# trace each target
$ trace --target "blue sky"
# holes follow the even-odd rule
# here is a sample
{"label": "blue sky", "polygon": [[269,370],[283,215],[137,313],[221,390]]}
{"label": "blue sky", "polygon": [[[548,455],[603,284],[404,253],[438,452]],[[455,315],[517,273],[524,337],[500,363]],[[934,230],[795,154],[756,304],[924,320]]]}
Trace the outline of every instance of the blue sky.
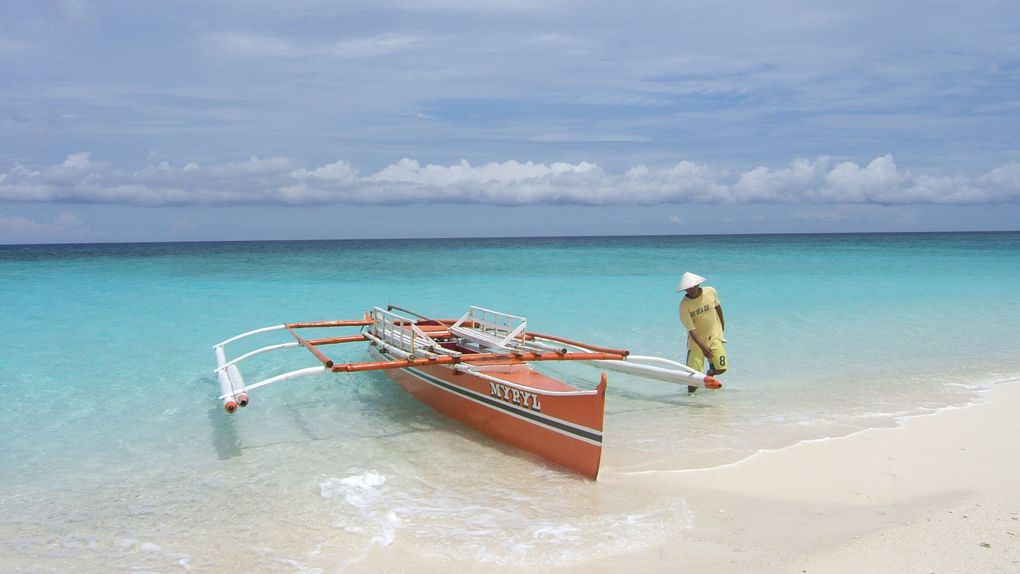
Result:
{"label": "blue sky", "polygon": [[962,2],[924,1],[560,1],[556,0],[186,1],[0,0],[0,243],[262,239],[866,231],[1020,230],[1020,15],[1015,0]]}

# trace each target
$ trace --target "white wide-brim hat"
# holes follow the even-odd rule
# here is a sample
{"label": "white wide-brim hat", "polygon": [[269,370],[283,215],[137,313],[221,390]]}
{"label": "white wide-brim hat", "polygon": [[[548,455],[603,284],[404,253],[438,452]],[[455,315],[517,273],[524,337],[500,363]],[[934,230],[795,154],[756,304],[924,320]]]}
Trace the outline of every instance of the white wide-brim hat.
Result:
{"label": "white wide-brim hat", "polygon": [[706,281],[706,279],[696,274],[688,272],[685,272],[682,276],[677,288],[677,292],[681,292],[696,286]]}

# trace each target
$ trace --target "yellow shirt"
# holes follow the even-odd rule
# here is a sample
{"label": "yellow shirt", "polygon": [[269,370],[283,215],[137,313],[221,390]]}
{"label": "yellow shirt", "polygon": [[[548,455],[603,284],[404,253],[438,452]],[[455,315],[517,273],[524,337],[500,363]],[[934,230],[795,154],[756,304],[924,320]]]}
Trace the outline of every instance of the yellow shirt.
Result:
{"label": "yellow shirt", "polygon": [[716,290],[711,287],[702,287],[701,295],[694,299],[684,296],[680,304],[679,313],[682,324],[690,331],[695,331],[706,342],[710,339],[723,337],[723,330],[716,308],[720,303]]}

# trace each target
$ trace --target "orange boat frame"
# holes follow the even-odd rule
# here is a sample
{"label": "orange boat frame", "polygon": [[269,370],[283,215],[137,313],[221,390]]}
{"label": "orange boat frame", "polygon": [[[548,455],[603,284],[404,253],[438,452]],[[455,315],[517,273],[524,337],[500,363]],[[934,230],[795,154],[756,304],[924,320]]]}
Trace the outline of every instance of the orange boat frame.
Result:
{"label": "orange boat frame", "polygon": [[[598,474],[601,457],[607,376],[603,372],[597,387],[591,390],[579,389],[532,369],[530,363],[549,361],[583,361],[612,370],[684,384],[720,389],[716,380],[665,358],[633,356],[629,351],[586,344],[559,337],[527,332],[526,319],[473,306],[459,319],[431,319],[399,307],[390,306],[385,310],[375,307],[363,319],[285,324],[248,331],[216,345],[217,373],[225,410],[230,413],[249,403],[249,391],[285,380],[329,372],[346,373],[383,370],[414,397],[441,413],[499,441],[595,480]],[[269,351],[296,346],[305,347],[322,365],[290,371],[246,386],[236,364],[252,356]],[[294,341],[259,348],[227,361],[225,346],[253,334],[286,329]],[[355,342],[368,342],[376,361],[338,363],[319,347]],[[297,334],[300,329],[330,329],[359,327],[358,334],[310,339]],[[396,309],[414,317],[398,315]]]}

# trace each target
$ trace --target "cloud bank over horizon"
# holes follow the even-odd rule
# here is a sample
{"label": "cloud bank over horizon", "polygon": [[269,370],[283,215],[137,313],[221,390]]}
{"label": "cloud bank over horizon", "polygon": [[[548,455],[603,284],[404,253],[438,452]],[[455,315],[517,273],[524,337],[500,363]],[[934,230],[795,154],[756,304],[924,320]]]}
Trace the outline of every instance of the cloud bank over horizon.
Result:
{"label": "cloud bank over horizon", "polygon": [[1020,162],[1009,162],[982,174],[942,176],[913,173],[896,165],[891,155],[878,156],[865,164],[835,162],[825,156],[810,160],[798,158],[781,168],[761,166],[739,173],[685,160],[660,169],[639,165],[620,173],[609,173],[594,162],[544,163],[509,161],[472,165],[465,160],[449,165],[423,164],[407,157],[374,173],[363,175],[350,162],[342,160],[309,169],[286,157],[252,158],[239,162],[203,165],[194,162],[176,166],[163,162],[132,171],[92,158],[90,151],[71,154],[63,163],[32,169],[18,163],[0,175],[0,202],[117,204],[139,206],[346,205],[371,205],[438,203],[512,206],[531,205],[646,205],[662,203],[737,204],[859,204],[894,205],[927,204],[973,205],[1020,201]]}
{"label": "cloud bank over horizon", "polygon": [[[1020,49],[1016,0],[947,4],[934,11],[880,0],[760,3],[620,2],[407,0],[262,2],[174,2],[159,5],[108,0],[13,1],[5,4],[0,24],[0,242],[241,238],[426,236],[444,229],[486,235],[484,220],[514,221],[513,234],[869,231],[1020,230]],[[403,220],[392,228],[377,223],[389,217]]]}

